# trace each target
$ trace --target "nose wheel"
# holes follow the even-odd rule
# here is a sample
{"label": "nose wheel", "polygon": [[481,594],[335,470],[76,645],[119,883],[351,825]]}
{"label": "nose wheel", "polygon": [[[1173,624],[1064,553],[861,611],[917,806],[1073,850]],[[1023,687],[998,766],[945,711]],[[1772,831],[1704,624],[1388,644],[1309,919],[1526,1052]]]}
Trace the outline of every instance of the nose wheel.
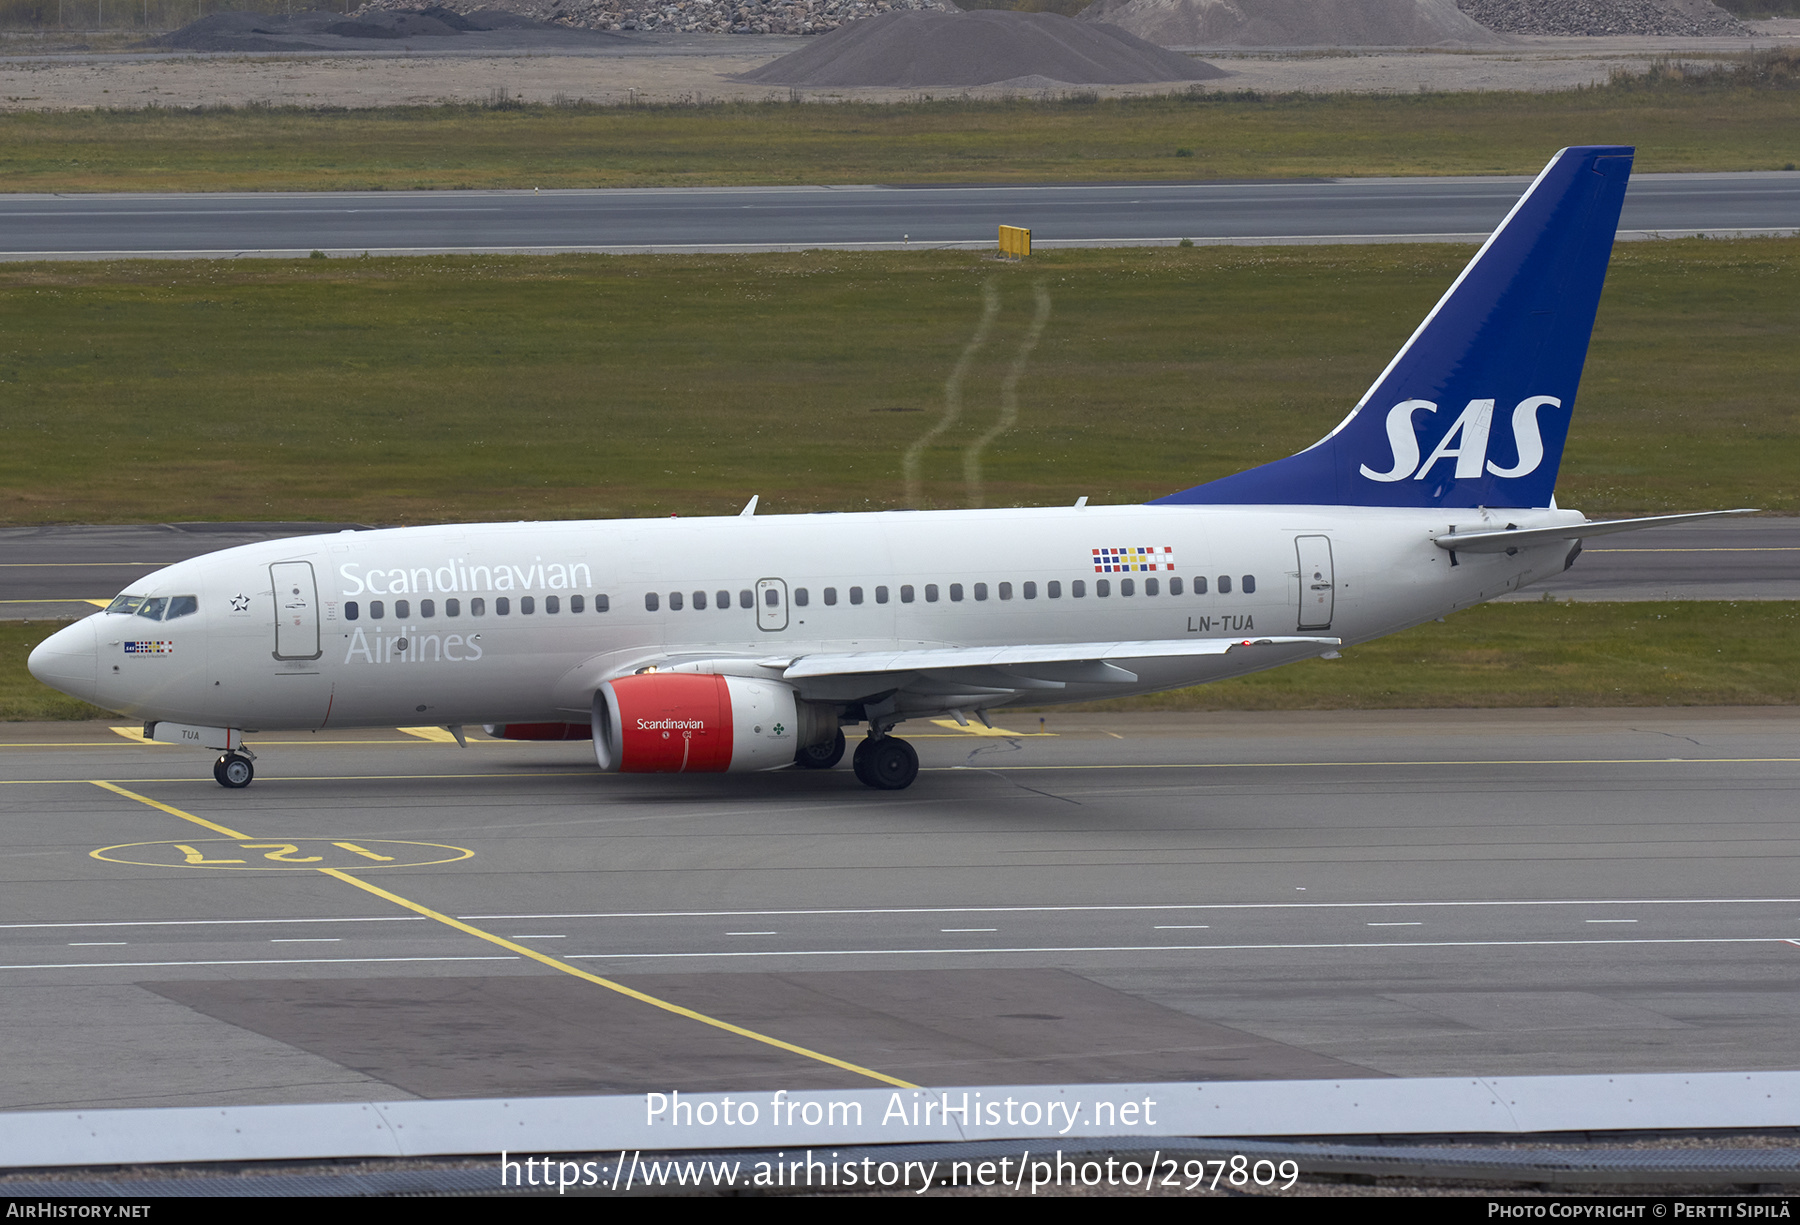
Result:
{"label": "nose wheel", "polygon": [[858,745],[853,758],[853,770],[859,781],[872,788],[883,790],[901,790],[911,786],[919,771],[918,754],[908,742],[891,736],[883,736],[875,739],[866,739]]}
{"label": "nose wheel", "polygon": [[220,756],[216,761],[213,772],[216,780],[221,786],[232,789],[240,789],[248,786],[254,778],[254,769],[252,761],[246,756],[236,753],[227,753]]}

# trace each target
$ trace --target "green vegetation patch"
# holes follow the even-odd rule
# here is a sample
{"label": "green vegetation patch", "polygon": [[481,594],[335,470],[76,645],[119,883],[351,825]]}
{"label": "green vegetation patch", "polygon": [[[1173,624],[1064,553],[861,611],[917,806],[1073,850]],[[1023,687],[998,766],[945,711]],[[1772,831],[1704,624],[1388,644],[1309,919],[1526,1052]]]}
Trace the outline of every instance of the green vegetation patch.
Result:
{"label": "green vegetation patch", "polygon": [[638,107],[479,105],[350,111],[269,107],[0,114],[0,172],[11,191],[202,191],[346,189],[615,187],[821,183],[1045,182],[1380,175],[1536,173],[1561,146],[1601,143],[1636,145],[1639,171],[1777,170],[1800,159],[1800,91],[1754,87],[1728,72],[1698,86],[1686,79],[1637,80],[1567,92],[1268,96],[1212,90],[1152,97],[993,101],[925,100],[896,104],[735,103]]}
{"label": "green vegetation patch", "polygon": [[[990,285],[1001,308],[962,385],[962,418],[922,454],[920,504],[931,507],[1138,502],[1277,458],[1314,442],[1340,420],[1456,275],[1470,247],[1360,246],[1049,251],[1017,264],[954,251],[669,257],[434,257],[411,259],[0,265],[0,392],[7,406],[7,445],[0,449],[0,523],[303,519],[378,523],[730,513],[758,493],[765,511],[864,510],[906,505],[901,456],[942,417],[948,377],[976,329]],[[1595,513],[1728,508],[1800,509],[1800,240],[1621,243],[1615,255],[1558,490],[1563,503]],[[1040,286],[1050,313],[1017,386],[1017,422],[978,454],[979,486],[968,482],[970,446],[1000,422],[1007,378],[1032,329]]]}
{"label": "green vegetation patch", "polygon": [[1344,649],[1340,660],[1309,660],[1233,681],[1084,707],[1093,710],[1316,710],[1333,709],[1790,705],[1800,702],[1800,602],[1525,603],[1487,604],[1384,639]]}
{"label": "green vegetation patch", "polygon": [[[1343,651],[1341,660],[1309,660],[1228,682],[1069,709],[1174,711],[1444,708],[1792,705],[1800,701],[1800,602],[1578,604],[1533,602],[1483,605],[1435,623]],[[25,671],[29,651],[63,623],[0,622],[0,721],[105,718],[107,713],[46,688]]]}
{"label": "green vegetation patch", "polygon": [[31,651],[42,641],[65,626],[67,622],[40,622],[0,621],[0,721],[43,721],[82,720],[106,717],[108,712],[44,686],[28,673],[27,661]]}

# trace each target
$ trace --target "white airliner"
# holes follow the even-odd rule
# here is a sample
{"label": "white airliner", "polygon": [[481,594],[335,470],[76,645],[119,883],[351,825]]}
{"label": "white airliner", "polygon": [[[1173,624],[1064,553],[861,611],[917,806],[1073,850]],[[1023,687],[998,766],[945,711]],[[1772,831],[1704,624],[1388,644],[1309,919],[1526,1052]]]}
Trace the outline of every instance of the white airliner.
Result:
{"label": "white airliner", "polygon": [[890,730],[905,719],[986,717],[991,710],[1139,694],[1243,675],[1392,633],[1500,595],[1568,567],[1583,538],[1707,515],[1596,522],[1555,506],[1553,491],[1632,159],[1631,148],[1583,147],[1557,154],[1342,424],[1300,454],[1143,505],[785,516],[711,518],[469,525],[347,532],[236,547],[158,570],[98,614],[54,634],[30,655],[32,674],[66,693],[142,720],[152,739],[221,751],[214,777],[233,788],[254,777],[248,732],[406,724],[483,725],[501,738],[592,739],[601,769],[645,772],[831,768],[844,755],[844,726],[867,726],[853,759],[856,777],[874,789],[906,788],[918,774],[917,753]]}

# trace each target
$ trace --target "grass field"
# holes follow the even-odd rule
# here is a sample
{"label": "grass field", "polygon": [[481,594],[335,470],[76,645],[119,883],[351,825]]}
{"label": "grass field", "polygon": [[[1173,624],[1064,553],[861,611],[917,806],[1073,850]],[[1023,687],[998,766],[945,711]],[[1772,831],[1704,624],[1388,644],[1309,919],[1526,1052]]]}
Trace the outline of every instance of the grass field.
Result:
{"label": "grass field", "polygon": [[427,107],[356,111],[262,108],[0,114],[0,173],[10,191],[183,191],[347,189],[621,187],[749,184],[1253,179],[1304,176],[1535,173],[1561,145],[1616,143],[1638,146],[1637,171],[1780,170],[1800,162],[1800,91],[1673,83],[1542,93],[1251,96],[1218,92],[1115,100],[1010,101],[922,100],[908,104],[722,104],[685,107]]}
{"label": "grass field", "polygon": [[[1348,649],[1338,661],[1310,660],[1238,680],[1163,694],[1073,708],[1091,710],[1302,710],[1419,708],[1791,705],[1800,701],[1800,602],[1721,603],[1671,602],[1636,604],[1503,604],[1482,606],[1386,639]],[[61,624],[0,622],[0,721],[101,718],[105,712],[51,691],[31,678],[24,667],[29,650]]]}
{"label": "grass field", "polygon": [[[904,505],[900,456],[943,412],[946,379],[979,320],[985,284],[999,292],[1002,310],[964,385],[963,423],[923,457],[923,504],[967,506],[963,450],[997,421],[1002,384],[1033,318],[1035,286],[1048,292],[1052,314],[1018,386],[1018,423],[985,451],[982,495],[988,505],[1139,501],[1294,452],[1333,427],[1468,259],[1467,246],[1061,250],[1009,265],[970,253],[821,253],[727,257],[441,257],[401,260],[0,265],[0,394],[6,406],[6,446],[0,449],[0,523],[303,519],[381,523],[734,512],[753,493],[766,511],[854,510]],[[1800,505],[1800,240],[1621,243],[1614,259],[1558,491],[1564,503],[1595,513]]]}

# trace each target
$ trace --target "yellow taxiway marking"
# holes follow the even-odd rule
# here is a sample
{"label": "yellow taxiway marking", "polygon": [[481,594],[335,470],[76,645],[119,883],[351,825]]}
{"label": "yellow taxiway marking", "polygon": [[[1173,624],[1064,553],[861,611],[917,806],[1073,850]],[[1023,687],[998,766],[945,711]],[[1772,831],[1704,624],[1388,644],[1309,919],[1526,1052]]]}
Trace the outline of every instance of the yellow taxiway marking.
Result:
{"label": "yellow taxiway marking", "polygon": [[427,742],[457,744],[457,739],[446,728],[433,726],[425,727],[400,727],[395,730]]}
{"label": "yellow taxiway marking", "polygon": [[157,745],[161,747],[176,747],[152,740],[145,736],[140,727],[115,726],[108,729],[123,738],[134,743],[150,745]]}
{"label": "yellow taxiway marking", "polygon": [[1718,552],[1800,552],[1800,546],[1759,546],[1755,547],[1664,548],[1639,548],[1635,549],[1617,548],[1605,548],[1587,549],[1583,552],[1604,553],[1695,553]]}
{"label": "yellow taxiway marking", "polygon": [[[982,737],[1020,738],[1029,737],[1055,736],[1055,733],[1042,732],[1034,733],[1022,733],[1002,728],[990,728],[973,721],[964,727],[952,719],[935,719],[929,721],[935,726],[950,729],[954,734]],[[915,733],[912,738],[941,738],[928,733],[922,735]]]}
{"label": "yellow taxiway marking", "polygon": [[[91,859],[148,867],[192,867],[255,870],[311,870],[326,863],[327,854],[344,867],[361,867],[356,858],[403,867],[429,866],[472,859],[474,852],[462,847],[405,840],[365,839],[374,846],[396,851],[390,855],[359,843],[304,836],[285,841],[256,842],[221,839],[195,839],[193,843],[165,840],[108,846],[89,852]],[[418,860],[419,848],[427,848],[428,859]],[[261,852],[244,859],[234,856],[249,852]],[[353,859],[336,851],[348,852]]]}
{"label": "yellow taxiway marking", "polygon": [[[733,1024],[631,988],[436,911],[367,882],[337,867],[320,867],[317,871],[457,930],[567,974],[668,1012],[793,1054],[901,1088],[920,1088],[904,1080]],[[102,780],[88,780],[96,785],[184,820],[206,827],[240,842],[249,842],[251,837]]]}

